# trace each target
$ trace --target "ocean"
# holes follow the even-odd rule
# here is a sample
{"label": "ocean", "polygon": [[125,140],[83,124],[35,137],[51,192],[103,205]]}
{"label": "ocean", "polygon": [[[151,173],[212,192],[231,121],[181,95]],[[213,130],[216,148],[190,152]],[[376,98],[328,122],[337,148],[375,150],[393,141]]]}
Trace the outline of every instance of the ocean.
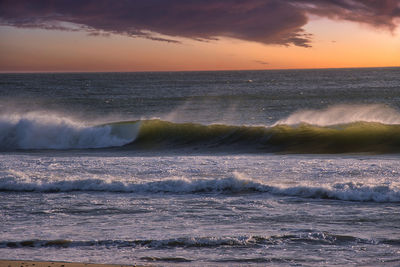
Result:
{"label": "ocean", "polygon": [[357,69],[117,73],[56,73],[0,74],[0,259],[40,260],[169,266],[400,266],[400,68]]}

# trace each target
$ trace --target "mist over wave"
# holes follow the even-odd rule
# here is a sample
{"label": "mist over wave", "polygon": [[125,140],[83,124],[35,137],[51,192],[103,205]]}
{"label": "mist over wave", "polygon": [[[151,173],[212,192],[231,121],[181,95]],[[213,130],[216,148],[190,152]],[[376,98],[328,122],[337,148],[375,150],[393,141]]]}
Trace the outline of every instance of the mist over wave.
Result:
{"label": "mist over wave", "polygon": [[336,105],[319,110],[317,109],[302,110],[295,112],[288,117],[277,122],[273,125],[285,124],[286,125],[294,125],[304,123],[319,126],[327,126],[352,123],[357,122],[374,122],[384,124],[400,124],[400,114],[397,110],[385,105],[379,104],[352,105],[346,104],[341,105]]}
{"label": "mist over wave", "polygon": [[0,178],[0,191],[23,192],[45,192],[49,193],[83,191],[138,193],[167,193],[182,194],[205,193],[232,194],[267,193],[275,195],[305,198],[336,199],[336,200],[357,201],[388,202],[400,202],[400,188],[393,184],[369,184],[348,182],[342,183],[329,184],[318,186],[308,184],[293,186],[271,185],[262,182],[258,180],[248,178],[239,173],[234,173],[233,177],[206,179],[171,178],[157,181],[140,182],[107,181],[99,179],[68,180],[58,181],[27,181],[12,177],[6,177]]}
{"label": "mist over wave", "polygon": [[88,126],[78,121],[65,116],[53,115],[42,112],[31,112],[23,114],[6,114],[0,116],[0,149],[4,150],[11,149],[52,149],[101,148],[115,146],[121,146],[134,140],[137,126],[133,125],[124,129],[112,129],[110,125],[92,126]]}

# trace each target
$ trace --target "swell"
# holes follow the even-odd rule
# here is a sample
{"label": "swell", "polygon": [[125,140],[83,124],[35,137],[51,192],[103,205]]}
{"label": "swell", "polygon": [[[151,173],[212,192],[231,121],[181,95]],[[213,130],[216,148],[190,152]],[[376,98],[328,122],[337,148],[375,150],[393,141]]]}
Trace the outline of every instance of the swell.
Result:
{"label": "swell", "polygon": [[69,181],[47,182],[43,182],[21,181],[12,177],[8,177],[0,178],[0,191],[5,192],[34,192],[49,193],[72,192],[100,192],[123,193],[137,193],[144,194],[151,193],[194,194],[208,193],[217,194],[253,194],[266,193],[271,195],[303,198],[320,199],[326,199],[350,201],[369,202],[400,202],[400,187],[390,184],[373,184],[353,183],[353,182],[329,184],[319,186],[301,185],[287,187],[287,186],[270,185],[257,180],[246,178],[239,174],[236,174],[232,177],[217,179],[197,179],[177,178],[160,180],[158,181],[130,183],[124,182],[108,182],[98,179],[89,179]]}
{"label": "swell", "polygon": [[300,110],[268,127],[217,125],[203,125],[191,123],[178,124],[159,120],[142,121],[137,138],[130,144],[124,147],[128,148],[150,150],[166,150],[187,148],[198,151],[211,150],[215,151],[258,152],[303,153],[400,153],[400,114],[397,110],[385,105],[378,104],[358,105],[348,105],[336,105],[320,110]]}
{"label": "swell", "polygon": [[357,122],[345,124],[326,126],[317,126],[303,123],[296,125],[278,125],[270,127],[254,126],[204,125],[189,123],[183,123],[179,124],[158,120],[142,121],[137,138],[129,144],[125,145],[125,149],[148,150],[165,150],[188,149],[194,151],[204,151],[211,150],[215,151],[260,152],[305,153],[360,153],[364,152],[379,153],[400,153],[400,125],[389,125],[373,122]]}

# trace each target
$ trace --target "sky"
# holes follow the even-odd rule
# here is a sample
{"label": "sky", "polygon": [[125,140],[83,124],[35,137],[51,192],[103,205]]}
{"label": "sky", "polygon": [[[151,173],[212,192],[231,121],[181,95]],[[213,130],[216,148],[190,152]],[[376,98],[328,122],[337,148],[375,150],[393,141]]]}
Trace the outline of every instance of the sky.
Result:
{"label": "sky", "polygon": [[118,71],[166,71],[221,70],[290,69],[317,68],[382,67],[400,66],[400,0],[78,0],[0,0],[0,72],[79,72]]}

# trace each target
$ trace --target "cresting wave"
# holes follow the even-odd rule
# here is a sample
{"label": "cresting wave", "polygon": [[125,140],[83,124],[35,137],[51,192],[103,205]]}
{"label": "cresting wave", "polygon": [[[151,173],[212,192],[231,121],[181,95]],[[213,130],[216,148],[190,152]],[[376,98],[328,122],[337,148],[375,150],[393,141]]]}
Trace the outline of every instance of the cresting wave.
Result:
{"label": "cresting wave", "polygon": [[400,202],[400,188],[394,185],[389,184],[381,185],[372,185],[350,182],[319,186],[301,185],[289,187],[265,184],[259,181],[243,177],[241,174],[236,174],[232,177],[217,179],[196,179],[192,180],[185,178],[176,178],[142,183],[108,182],[98,179],[91,179],[67,181],[47,182],[33,182],[21,181],[12,177],[8,177],[0,178],[0,191],[17,192],[35,192],[50,193],[82,191],[87,192],[93,191],[100,192],[145,193],[163,193],[186,194],[206,193],[229,194],[238,194],[267,193],[273,195],[306,198],[370,202]]}
{"label": "cresting wave", "polygon": [[388,125],[372,122],[357,122],[346,124],[330,126],[316,126],[308,124],[290,125],[278,125],[271,127],[212,125],[204,125],[189,123],[178,124],[157,120],[141,121],[141,126],[138,136],[132,143],[124,146],[128,149],[145,150],[162,150],[185,149],[196,151],[202,151],[253,152],[260,153],[264,152],[299,153],[359,153],[363,152],[380,153],[400,153],[400,125]]}
{"label": "cresting wave", "polygon": [[379,153],[400,153],[400,113],[393,109],[384,105],[372,104],[374,105],[337,105],[321,110],[303,110],[294,113],[287,118],[279,121],[271,126],[233,126],[220,124],[216,125],[203,125],[191,123],[178,124],[159,120],[142,121],[140,130],[137,139],[126,147],[137,149],[162,149],[193,148],[199,150],[214,150],[246,152],[312,153],[358,153],[362,152]]}
{"label": "cresting wave", "polygon": [[299,111],[271,126],[237,126],[220,124],[204,125],[193,123],[176,123],[154,119],[150,120],[117,122],[92,126],[88,126],[67,118],[35,113],[0,117],[0,150],[31,149],[78,149],[120,147],[125,150],[140,151],[168,151],[201,152],[214,151],[212,152],[290,153],[400,153],[400,114],[393,109],[380,105],[373,105],[345,106],[341,105],[322,110]]}

